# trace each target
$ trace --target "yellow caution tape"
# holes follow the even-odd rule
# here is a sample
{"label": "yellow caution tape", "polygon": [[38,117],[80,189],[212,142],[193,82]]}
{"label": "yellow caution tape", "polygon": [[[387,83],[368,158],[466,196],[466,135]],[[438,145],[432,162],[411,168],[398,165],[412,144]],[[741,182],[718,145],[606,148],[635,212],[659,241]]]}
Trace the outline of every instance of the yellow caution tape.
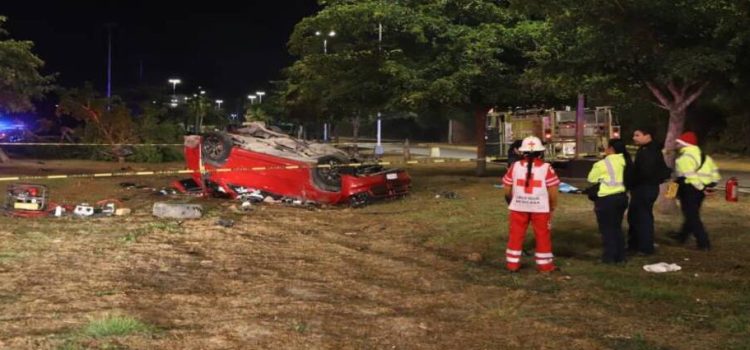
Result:
{"label": "yellow caution tape", "polygon": [[[0,182],[20,181],[31,180],[52,180],[74,178],[94,178],[117,177],[148,176],[178,175],[208,173],[246,172],[259,171],[284,170],[342,167],[359,167],[365,165],[381,166],[386,165],[404,165],[427,164],[457,163],[472,162],[477,161],[477,159],[467,158],[457,159],[435,158],[427,158],[427,159],[403,161],[382,161],[371,163],[354,163],[333,165],[329,164],[311,165],[307,166],[301,165],[289,165],[234,168],[225,168],[207,169],[203,168],[198,170],[188,169],[173,169],[146,171],[124,172],[101,173],[79,174],[34,175],[24,175],[5,177],[0,177]],[[504,158],[492,157],[487,157],[486,161],[504,161]]]}
{"label": "yellow caution tape", "polygon": [[31,143],[2,142],[0,146],[98,146],[115,147],[119,146],[138,147],[153,146],[164,147],[168,147],[185,146],[182,143],[178,144],[137,144],[129,143],[111,144],[89,143]]}

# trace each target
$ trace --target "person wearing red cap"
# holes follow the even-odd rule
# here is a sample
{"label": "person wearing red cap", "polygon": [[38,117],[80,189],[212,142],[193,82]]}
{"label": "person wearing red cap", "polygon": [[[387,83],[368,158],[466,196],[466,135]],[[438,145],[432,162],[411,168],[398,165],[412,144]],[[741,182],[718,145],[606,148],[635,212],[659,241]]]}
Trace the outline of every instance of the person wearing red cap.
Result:
{"label": "person wearing red cap", "polygon": [[698,248],[707,251],[711,249],[711,244],[707,233],[700,217],[700,209],[705,196],[705,191],[713,187],[721,180],[718,169],[712,158],[706,155],[698,146],[698,140],[696,134],[692,132],[684,132],[677,140],[679,155],[675,164],[675,170],[679,186],[677,195],[679,199],[684,219],[681,231],[671,236],[683,244],[691,234],[695,235]]}

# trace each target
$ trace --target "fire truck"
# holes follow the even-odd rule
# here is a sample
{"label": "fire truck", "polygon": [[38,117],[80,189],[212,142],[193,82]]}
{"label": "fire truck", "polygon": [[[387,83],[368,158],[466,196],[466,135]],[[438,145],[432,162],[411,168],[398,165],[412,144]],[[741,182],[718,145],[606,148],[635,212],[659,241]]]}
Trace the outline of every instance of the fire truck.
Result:
{"label": "fire truck", "polygon": [[[570,159],[576,157],[576,112],[568,107],[562,110],[537,108],[502,111],[491,110],[487,117],[487,155],[502,158],[506,157],[511,144],[516,140],[521,140],[528,136],[537,136],[545,143],[547,150],[546,159]],[[610,105],[584,109],[584,119],[582,143],[578,155],[598,157],[603,150],[609,138],[620,138],[620,126]]]}

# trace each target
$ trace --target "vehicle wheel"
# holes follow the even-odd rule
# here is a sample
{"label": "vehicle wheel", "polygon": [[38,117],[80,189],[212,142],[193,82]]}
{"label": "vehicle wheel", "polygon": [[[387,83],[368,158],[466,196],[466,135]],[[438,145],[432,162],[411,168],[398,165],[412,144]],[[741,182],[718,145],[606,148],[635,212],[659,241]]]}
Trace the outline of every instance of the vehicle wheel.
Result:
{"label": "vehicle wheel", "polygon": [[332,167],[320,167],[311,169],[312,179],[316,187],[329,192],[339,192],[341,189],[341,172],[342,168],[338,165],[347,164],[348,160],[342,157],[333,155],[325,156],[318,159],[318,165],[329,165]]}
{"label": "vehicle wheel", "polygon": [[201,150],[204,161],[209,164],[215,166],[220,166],[225,163],[229,155],[234,144],[230,136],[222,133],[208,133],[203,136]]}
{"label": "vehicle wheel", "polygon": [[360,208],[365,206],[369,204],[370,203],[370,199],[368,194],[364,192],[350,196],[349,199],[349,203],[350,207],[355,208]]}

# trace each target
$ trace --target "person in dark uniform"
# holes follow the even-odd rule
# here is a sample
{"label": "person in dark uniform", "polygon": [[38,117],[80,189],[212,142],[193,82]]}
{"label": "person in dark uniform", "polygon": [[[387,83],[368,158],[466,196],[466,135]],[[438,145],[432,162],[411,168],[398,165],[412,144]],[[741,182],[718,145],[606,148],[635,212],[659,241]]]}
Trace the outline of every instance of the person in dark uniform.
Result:
{"label": "person in dark uniform", "polygon": [[602,238],[603,247],[602,262],[609,264],[620,263],[626,261],[625,250],[625,241],[622,229],[622,221],[628,202],[626,185],[632,173],[632,161],[622,140],[618,139],[610,139],[606,151],[606,157],[594,164],[587,178],[590,183],[599,184],[599,189],[597,193],[594,207],[598,225]]}
{"label": "person in dark uniform", "polygon": [[627,218],[629,226],[627,248],[630,253],[645,255],[650,255],[654,253],[654,222],[653,207],[659,193],[659,185],[670,177],[671,170],[666,165],[661,149],[661,145],[654,140],[652,131],[645,127],[640,127],[633,133],[633,140],[639,147],[635,157],[632,181],[629,185],[630,199]]}
{"label": "person in dark uniform", "polygon": [[681,231],[673,237],[683,244],[691,234],[695,235],[698,250],[711,251],[711,245],[708,234],[701,220],[700,209],[707,192],[717,185],[721,178],[718,168],[712,158],[704,153],[698,145],[698,140],[695,133],[689,131],[682,134],[677,140],[679,155],[675,163],[675,171],[678,181],[679,187],[677,195],[679,199],[684,221]]}

